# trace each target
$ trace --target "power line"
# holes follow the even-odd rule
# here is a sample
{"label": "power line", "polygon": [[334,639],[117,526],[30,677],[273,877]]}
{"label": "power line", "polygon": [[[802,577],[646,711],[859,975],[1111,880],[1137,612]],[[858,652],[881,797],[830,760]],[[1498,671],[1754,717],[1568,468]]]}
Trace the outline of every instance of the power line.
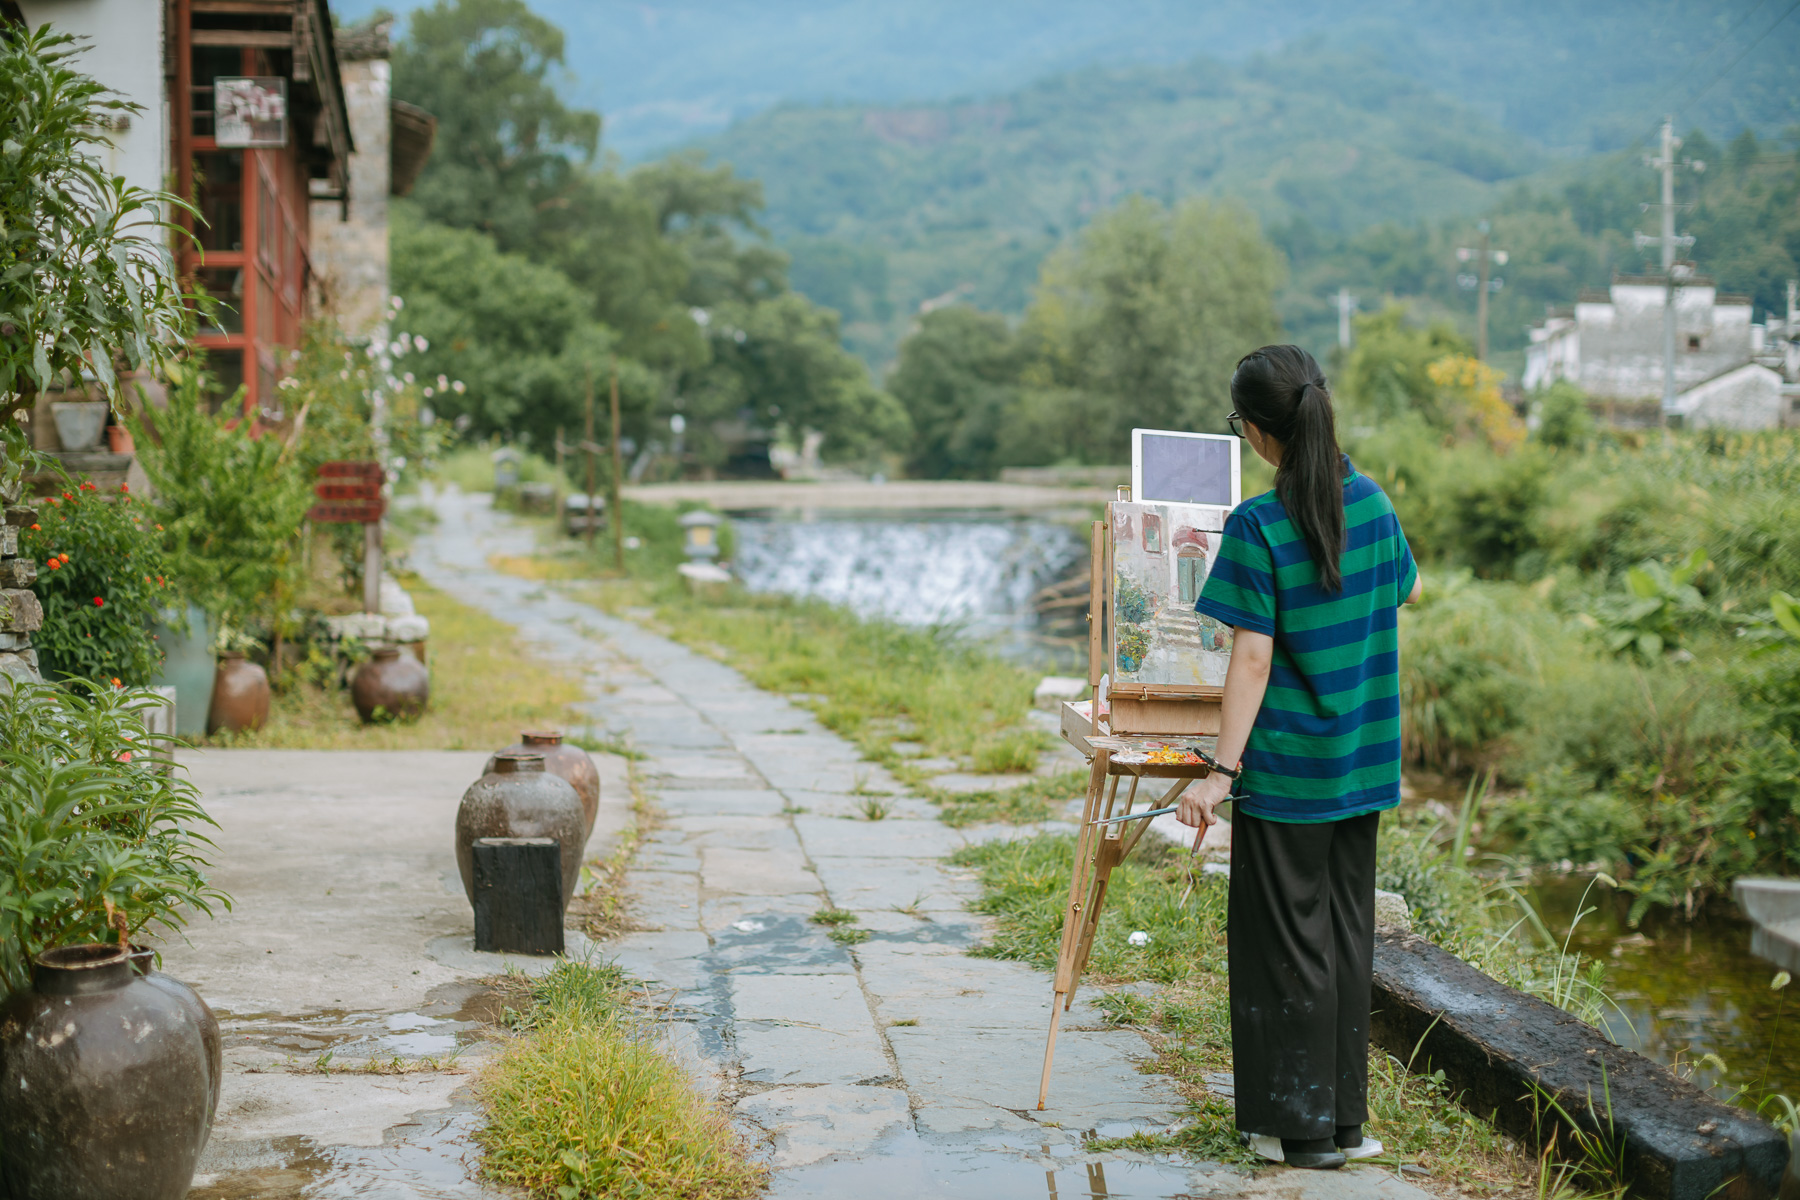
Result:
{"label": "power line", "polygon": [[1732,36],[1760,10],[1768,0],[1757,0],[1728,30],[1701,54],[1693,57],[1678,75],[1661,89],[1665,96],[1675,94],[1676,90],[1700,65],[1704,61],[1728,42]]}
{"label": "power line", "polygon": [[1795,0],[1769,25],[1735,58],[1702,88],[1691,96],[1675,111],[1683,113],[1701,97],[1727,75],[1777,27],[1785,21],[1796,9],[1800,9],[1800,0]]}

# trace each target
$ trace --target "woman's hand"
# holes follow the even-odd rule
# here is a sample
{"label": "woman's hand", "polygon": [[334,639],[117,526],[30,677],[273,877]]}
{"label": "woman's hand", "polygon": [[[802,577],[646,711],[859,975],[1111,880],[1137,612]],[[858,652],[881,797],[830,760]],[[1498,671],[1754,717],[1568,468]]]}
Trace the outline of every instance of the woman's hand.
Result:
{"label": "woman's hand", "polygon": [[1231,780],[1224,775],[1213,773],[1195,782],[1183,793],[1176,816],[1182,824],[1196,828],[1209,827],[1217,822],[1214,809],[1228,798]]}

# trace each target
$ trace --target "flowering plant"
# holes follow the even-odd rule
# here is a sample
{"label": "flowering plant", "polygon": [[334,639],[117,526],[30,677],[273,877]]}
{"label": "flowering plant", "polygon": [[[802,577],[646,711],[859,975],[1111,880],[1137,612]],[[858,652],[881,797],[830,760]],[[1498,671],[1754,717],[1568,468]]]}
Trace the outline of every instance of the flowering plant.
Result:
{"label": "flowering plant", "polygon": [[160,546],[161,532],[150,513],[121,485],[117,494],[102,494],[91,481],[82,481],[43,502],[35,522],[21,531],[20,556],[34,561],[38,575],[34,587],[44,611],[43,628],[33,636],[42,674],[49,679],[83,678],[115,686],[143,686],[153,679],[163,658],[150,632],[150,624],[170,601],[167,571]]}

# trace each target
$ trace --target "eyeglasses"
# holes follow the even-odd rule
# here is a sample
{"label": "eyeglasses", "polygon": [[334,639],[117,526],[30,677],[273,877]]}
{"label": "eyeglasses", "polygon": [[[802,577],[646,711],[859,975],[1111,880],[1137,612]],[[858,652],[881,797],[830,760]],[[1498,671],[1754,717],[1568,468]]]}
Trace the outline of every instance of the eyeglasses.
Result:
{"label": "eyeglasses", "polygon": [[1237,411],[1234,410],[1228,414],[1226,419],[1231,432],[1235,436],[1241,438],[1244,436],[1242,429],[1239,423],[1242,418]]}

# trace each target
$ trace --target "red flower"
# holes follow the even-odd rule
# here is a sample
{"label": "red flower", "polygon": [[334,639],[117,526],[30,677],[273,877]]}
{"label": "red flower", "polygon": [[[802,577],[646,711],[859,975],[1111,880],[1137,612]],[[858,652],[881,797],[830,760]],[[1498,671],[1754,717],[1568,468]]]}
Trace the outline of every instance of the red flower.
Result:
{"label": "red flower", "polygon": [[62,564],[59,559],[54,557],[48,560],[47,564],[50,569],[55,570],[60,569]]}
{"label": "red flower", "polygon": [[90,481],[83,481],[79,486],[79,490],[95,490],[95,485]]}
{"label": "red flower", "polygon": [[120,486],[120,491],[123,493],[129,491],[128,484],[122,482]]}
{"label": "red flower", "polygon": [[62,493],[62,498],[71,500],[74,499],[74,494],[67,492]]}
{"label": "red flower", "polygon": [[93,597],[93,603],[96,607],[100,607],[104,605],[104,600],[99,597]]}

